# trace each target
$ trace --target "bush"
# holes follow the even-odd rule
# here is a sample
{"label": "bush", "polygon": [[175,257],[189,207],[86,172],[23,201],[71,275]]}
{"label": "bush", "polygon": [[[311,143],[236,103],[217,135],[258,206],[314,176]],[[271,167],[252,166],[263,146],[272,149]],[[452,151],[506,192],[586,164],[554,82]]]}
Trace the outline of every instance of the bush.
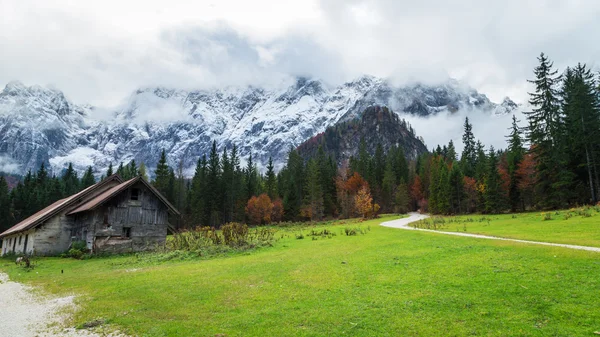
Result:
{"label": "bush", "polygon": [[228,245],[237,247],[245,245],[248,243],[248,226],[244,224],[236,223],[227,223],[222,228],[222,232],[225,244]]}
{"label": "bush", "polygon": [[197,227],[191,230],[183,230],[176,233],[168,238],[165,247],[166,251],[186,251],[191,252],[206,253],[222,251],[222,247],[230,247],[235,249],[242,250],[259,246],[270,246],[274,240],[276,230],[270,228],[262,227],[250,230],[246,224],[236,223],[228,223],[223,226],[221,230],[211,227]]}

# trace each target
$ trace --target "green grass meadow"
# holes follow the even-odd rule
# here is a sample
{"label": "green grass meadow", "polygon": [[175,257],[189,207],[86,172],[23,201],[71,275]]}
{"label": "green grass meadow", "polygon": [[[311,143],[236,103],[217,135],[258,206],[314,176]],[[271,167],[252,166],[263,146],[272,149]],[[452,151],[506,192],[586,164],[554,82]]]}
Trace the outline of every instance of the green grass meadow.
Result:
{"label": "green grass meadow", "polygon": [[518,239],[587,246],[600,247],[600,206],[588,207],[567,210],[495,215],[473,215],[449,217],[444,217],[443,231],[455,231]]}
{"label": "green grass meadow", "polygon": [[[366,233],[350,237],[343,234],[344,224],[325,226],[337,234],[331,238],[296,238],[300,228],[282,229],[278,234],[280,238],[272,247],[207,259],[197,258],[161,262],[144,257],[128,256],[82,260],[51,258],[36,259],[36,268],[28,272],[6,259],[0,261],[0,269],[16,281],[34,285],[53,294],[78,294],[79,309],[69,323],[79,326],[96,319],[104,320],[108,326],[134,336],[562,336],[593,336],[595,331],[600,331],[600,254],[562,248],[450,236],[441,234],[380,227],[378,223],[398,217],[387,216],[358,224]],[[558,240],[572,232],[573,243],[589,245],[600,232],[583,223],[554,237]],[[538,228],[532,213],[528,230],[516,230],[541,240],[553,236]],[[508,215],[506,227],[517,228]],[[543,225],[554,226],[553,221],[540,221]],[[467,224],[468,232],[475,231],[477,227]],[[508,236],[513,230],[505,229]],[[587,236],[579,233],[588,230]]]}

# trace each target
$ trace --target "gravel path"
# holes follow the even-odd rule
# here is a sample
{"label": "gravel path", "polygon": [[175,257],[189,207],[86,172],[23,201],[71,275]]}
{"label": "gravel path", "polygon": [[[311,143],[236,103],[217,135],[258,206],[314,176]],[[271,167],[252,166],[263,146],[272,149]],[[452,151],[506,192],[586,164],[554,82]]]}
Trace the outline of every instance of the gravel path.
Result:
{"label": "gravel path", "polygon": [[459,232],[451,232],[414,228],[408,224],[430,217],[427,215],[416,213],[409,213],[409,217],[385,222],[380,224],[382,226],[410,230],[414,230],[438,233],[438,234],[442,234],[459,236],[476,238],[497,240],[508,241],[531,244],[550,246],[560,247],[572,249],[589,251],[600,252],[600,247],[595,247],[583,246],[564,244],[534,241],[514,239],[484,235]]}
{"label": "gravel path", "polygon": [[[60,327],[65,318],[64,314],[64,310],[70,309],[74,308],[73,300],[74,296],[56,298],[44,297],[34,293],[32,288],[9,280],[8,276],[4,273],[0,273],[0,337],[100,337],[101,335],[85,330],[76,330],[72,328],[65,329]],[[116,337],[117,335],[107,335]]]}

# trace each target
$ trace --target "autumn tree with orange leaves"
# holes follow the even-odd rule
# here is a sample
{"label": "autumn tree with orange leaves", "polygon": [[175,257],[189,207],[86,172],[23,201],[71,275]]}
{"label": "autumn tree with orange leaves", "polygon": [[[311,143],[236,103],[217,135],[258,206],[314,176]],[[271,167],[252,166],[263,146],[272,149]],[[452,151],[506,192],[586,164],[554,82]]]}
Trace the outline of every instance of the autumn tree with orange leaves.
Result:
{"label": "autumn tree with orange leaves", "polygon": [[258,197],[253,196],[248,202],[246,208],[246,213],[248,217],[249,221],[252,225],[266,224],[271,223],[272,218],[273,204],[267,194],[263,193]]}

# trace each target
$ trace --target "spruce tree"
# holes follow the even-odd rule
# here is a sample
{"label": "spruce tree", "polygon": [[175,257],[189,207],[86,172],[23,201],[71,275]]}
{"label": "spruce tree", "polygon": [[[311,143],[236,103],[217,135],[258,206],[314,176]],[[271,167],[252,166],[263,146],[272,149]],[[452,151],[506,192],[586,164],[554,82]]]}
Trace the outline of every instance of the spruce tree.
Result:
{"label": "spruce tree", "polygon": [[384,202],[382,205],[384,207],[384,211],[395,211],[399,213],[403,211],[394,210],[394,205],[399,206],[397,202],[394,202],[395,196],[396,196],[397,184],[396,176],[393,167],[393,158],[389,155],[385,168],[383,180],[382,185],[382,195]]}
{"label": "spruce tree", "polygon": [[321,185],[321,181],[318,163],[315,159],[310,159],[307,165],[306,172],[305,199],[304,204],[305,216],[309,217],[311,221],[319,220],[322,219],[324,210],[323,201],[323,189]]}
{"label": "spruce tree", "polygon": [[517,172],[519,165],[523,159],[525,154],[525,150],[523,146],[522,135],[522,131],[518,124],[518,120],[514,114],[512,118],[512,123],[508,137],[508,145],[507,154],[508,170],[510,181],[508,195],[511,211],[514,212],[519,208],[523,211],[523,205],[519,187],[519,176]]}
{"label": "spruce tree", "polygon": [[407,184],[402,180],[396,189],[394,202],[395,206],[394,211],[396,213],[402,214],[406,213],[410,211],[410,197]]}
{"label": "spruce tree", "polygon": [[205,218],[208,220],[208,226],[218,226],[220,223],[219,210],[220,212],[220,199],[221,173],[220,160],[217,148],[216,141],[213,141],[211,151],[209,155],[206,179],[207,180],[206,187],[206,205],[207,205]]}
{"label": "spruce tree", "polygon": [[277,199],[277,194],[276,177],[273,164],[272,157],[269,157],[269,161],[268,162],[265,183],[265,187],[267,195],[273,200]]}
{"label": "spruce tree", "polygon": [[132,159],[129,164],[127,168],[127,174],[129,180],[138,176],[138,168],[136,164],[135,159]]}
{"label": "spruce tree", "polygon": [[81,182],[81,189],[84,189],[95,184],[95,182],[96,184],[91,165],[89,166],[82,177]]}
{"label": "spruce tree", "polygon": [[62,177],[64,188],[65,195],[68,196],[75,194],[79,191],[80,182],[74,169],[71,163],[69,163],[68,167]]}
{"label": "spruce tree", "polygon": [[109,162],[109,165],[106,173],[106,177],[110,177],[109,176],[113,175],[113,166],[112,162]]}
{"label": "spruce tree", "polygon": [[530,81],[535,87],[535,91],[531,93],[529,103],[533,107],[532,111],[525,112],[528,122],[527,137],[532,146],[532,150],[537,164],[536,191],[540,205],[545,208],[555,208],[565,206],[569,201],[573,178],[573,174],[566,169],[567,155],[567,143],[565,137],[563,118],[561,114],[558,86],[560,82],[560,76],[557,76],[557,71],[553,69],[553,63],[542,53],[538,59],[540,64],[534,69],[535,79]]}
{"label": "spruce tree", "polygon": [[457,160],[457,155],[455,147],[452,140],[450,140],[448,145],[447,147],[447,151],[446,158],[448,162],[453,162]]}
{"label": "spruce tree", "polygon": [[439,180],[438,184],[437,205],[437,209],[438,213],[445,214],[450,214],[451,210],[451,205],[450,201],[451,199],[452,189],[450,183],[450,175],[448,167],[444,160],[440,160],[438,163],[439,167]]}
{"label": "spruce tree", "polygon": [[[582,185],[588,185],[588,198],[582,198],[582,202],[590,201],[594,203],[598,201],[598,170],[596,162],[598,140],[600,136],[600,106],[599,97],[595,89],[596,83],[593,75],[586,65],[579,64],[573,69],[569,68],[565,71],[563,85],[561,92],[562,98],[562,109],[565,116],[565,122],[566,140],[569,145],[569,160],[568,169],[573,172]],[[579,195],[585,195],[582,190]]]}
{"label": "spruce tree", "polygon": [[287,167],[281,172],[283,201],[284,207],[284,216],[286,220],[294,220],[298,218],[303,201],[304,179],[304,162],[302,158],[295,149],[291,148],[288,154]]}
{"label": "spruce tree", "polygon": [[121,161],[118,167],[116,172],[122,179],[127,180],[128,180],[127,175],[128,177],[128,173],[123,164]]}
{"label": "spruce tree", "polygon": [[146,167],[144,163],[145,162],[141,162],[138,169],[136,176],[139,176],[146,181],[149,181],[149,177],[148,176]]}
{"label": "spruce tree", "polygon": [[207,162],[205,154],[197,163],[191,186],[189,200],[190,200],[191,216],[191,221],[194,226],[198,226],[207,225],[204,218],[206,205],[205,198],[205,192],[206,194],[205,185]]}
{"label": "spruce tree", "polygon": [[221,165],[222,173],[220,181],[221,197],[222,201],[220,206],[222,215],[221,216],[222,222],[225,223],[233,221],[233,216],[230,212],[231,207],[230,207],[229,203],[231,199],[232,189],[232,182],[234,174],[233,167],[228,154],[226,146],[224,147],[223,152],[221,156]]}
{"label": "spruce tree", "polygon": [[462,171],[464,175],[470,177],[474,177],[475,171],[475,167],[477,154],[477,150],[474,135],[472,131],[472,126],[469,122],[468,116],[467,118],[466,116],[464,126],[464,131],[462,139],[464,148],[461,157],[461,165]]}
{"label": "spruce tree", "polygon": [[501,187],[501,178],[497,168],[498,164],[498,159],[495,151],[492,145],[490,148],[487,165],[488,169],[485,179],[485,188],[484,192],[485,210],[488,213],[498,213],[502,211],[504,206]]}
{"label": "spruce tree", "polygon": [[450,196],[450,207],[451,213],[456,214],[462,213],[464,209],[463,207],[464,193],[464,177],[460,169],[460,166],[456,163],[452,165],[449,174]]}
{"label": "spruce tree", "polygon": [[[167,195],[169,184],[169,176],[170,172],[167,162],[165,150],[163,149],[155,171],[154,174],[154,181],[153,179],[152,184],[163,196],[167,197]],[[122,166],[122,162],[119,168],[120,170]],[[119,170],[116,172],[119,173]]]}

